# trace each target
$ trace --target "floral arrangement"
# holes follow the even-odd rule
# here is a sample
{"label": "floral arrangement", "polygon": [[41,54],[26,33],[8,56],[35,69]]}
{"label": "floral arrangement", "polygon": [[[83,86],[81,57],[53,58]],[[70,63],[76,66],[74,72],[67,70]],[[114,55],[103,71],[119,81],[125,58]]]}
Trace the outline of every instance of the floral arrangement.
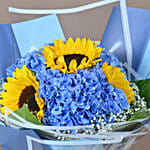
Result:
{"label": "floral arrangement", "polygon": [[[145,99],[145,91],[141,95],[139,88],[143,86],[143,81],[136,82],[136,84],[127,80],[126,70],[124,68],[122,63],[112,54],[106,51],[89,39],[84,38],[82,39],[78,38],[75,40],[69,37],[68,41],[56,40],[53,44],[49,44],[38,50],[29,53],[24,57],[17,60],[15,64],[11,65],[6,71],[6,77],[1,81],[0,108],[1,112],[5,115],[5,107],[18,114],[25,119],[30,122],[36,123],[41,125],[54,126],[92,126],[92,129],[86,130],[70,130],[63,132],[68,134],[85,133],[95,134],[100,131],[104,131],[103,129],[113,123],[133,120],[141,118],[145,118],[150,115],[147,107],[149,103]],[[26,116],[24,111],[29,111],[28,116]]]}

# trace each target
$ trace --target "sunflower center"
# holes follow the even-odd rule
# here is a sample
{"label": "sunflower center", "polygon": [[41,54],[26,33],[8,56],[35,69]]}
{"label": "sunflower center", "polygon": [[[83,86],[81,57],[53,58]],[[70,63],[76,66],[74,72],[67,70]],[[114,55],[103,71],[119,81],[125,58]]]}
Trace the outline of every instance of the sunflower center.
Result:
{"label": "sunflower center", "polygon": [[88,61],[88,57],[84,55],[78,54],[72,54],[70,55],[64,55],[64,58],[67,65],[67,69],[68,68],[70,63],[72,59],[75,59],[77,63],[77,66],[79,66],[83,58],[86,57]]}
{"label": "sunflower center", "polygon": [[29,86],[25,87],[25,88],[22,92],[19,99],[19,103],[18,104],[20,109],[24,104],[28,104],[28,106],[29,110],[33,112],[38,111],[40,110],[38,106],[36,101],[35,100],[35,95],[34,95],[36,92],[33,86]]}

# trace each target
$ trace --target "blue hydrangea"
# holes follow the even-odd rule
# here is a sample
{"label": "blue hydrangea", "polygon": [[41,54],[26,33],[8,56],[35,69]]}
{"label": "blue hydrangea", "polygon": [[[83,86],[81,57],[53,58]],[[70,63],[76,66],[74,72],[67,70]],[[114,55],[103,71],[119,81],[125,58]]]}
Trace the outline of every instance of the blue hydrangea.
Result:
{"label": "blue hydrangea", "polygon": [[39,56],[39,51],[37,52],[38,51],[34,51],[29,53],[26,55],[27,56],[17,59],[16,63],[12,65],[6,69],[6,75],[10,77],[14,76],[13,75],[12,73],[16,71],[16,67],[17,68],[21,69],[23,65],[26,65],[31,71],[36,72],[41,69],[44,64],[45,60],[43,56]]}
{"label": "blue hydrangea", "polygon": [[118,58],[112,53],[109,52],[105,50],[103,50],[100,56],[100,58],[103,60],[99,63],[101,67],[105,61],[106,62],[110,65],[118,67],[122,70],[120,71],[126,74],[126,72],[123,66],[122,62],[120,62]]}
{"label": "blue hydrangea", "polygon": [[66,126],[85,125],[89,125],[90,121],[93,117],[98,116],[104,115],[106,116],[111,113],[115,114],[120,113],[126,108],[130,106],[123,91],[114,87],[106,81],[105,75],[101,68],[97,66],[90,70],[84,69],[86,70],[78,70],[76,74],[61,73],[57,70],[47,69],[44,67],[36,73],[36,77],[40,83],[39,92],[39,96],[45,99],[44,117],[42,119],[43,123],[47,125]]}
{"label": "blue hydrangea", "polygon": [[113,88],[112,84],[109,84],[106,79],[105,75],[101,68],[100,68],[105,61],[113,66],[120,67],[122,72],[126,72],[124,71],[123,66],[115,56],[108,52],[103,51],[100,57],[104,60],[96,65],[98,66],[92,68],[91,70],[86,69],[82,70],[79,69],[76,74],[59,73],[61,72],[55,69],[51,70],[52,69],[46,69],[46,66],[44,65],[45,59],[41,56],[38,55],[42,53],[42,48],[39,52],[36,51],[29,53],[24,57],[17,60],[15,64],[9,67],[6,72],[7,76],[13,77],[12,73],[16,71],[16,67],[17,68],[21,69],[24,64],[32,71],[36,73],[36,79],[40,82],[39,93],[39,97],[42,97],[45,101],[44,113],[44,117],[42,118],[42,122],[47,125],[66,126],[85,125],[89,125],[91,120],[96,116],[100,116],[105,115],[106,121],[110,119],[109,118],[111,113],[115,114],[120,113],[126,108],[130,106],[123,91],[117,88]]}

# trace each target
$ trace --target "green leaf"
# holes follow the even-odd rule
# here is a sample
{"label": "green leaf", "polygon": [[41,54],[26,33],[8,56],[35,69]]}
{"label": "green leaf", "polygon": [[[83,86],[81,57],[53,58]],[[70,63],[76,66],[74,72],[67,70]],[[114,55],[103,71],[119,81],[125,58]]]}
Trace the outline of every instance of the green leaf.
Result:
{"label": "green leaf", "polygon": [[[23,105],[23,107],[16,111],[15,112],[15,113],[27,121],[28,121],[35,124],[40,125],[41,125],[40,121],[31,113],[26,105]],[[18,121],[18,119],[12,115],[10,115],[8,116]]]}
{"label": "green leaf", "polygon": [[128,121],[137,120],[138,119],[142,119],[146,118],[150,116],[150,111],[144,109],[144,110],[136,112]]}
{"label": "green leaf", "polygon": [[150,79],[145,79],[147,80],[141,80],[133,82],[139,87],[140,92],[139,92],[141,97],[144,97],[146,102],[147,102],[148,109],[150,106]]}

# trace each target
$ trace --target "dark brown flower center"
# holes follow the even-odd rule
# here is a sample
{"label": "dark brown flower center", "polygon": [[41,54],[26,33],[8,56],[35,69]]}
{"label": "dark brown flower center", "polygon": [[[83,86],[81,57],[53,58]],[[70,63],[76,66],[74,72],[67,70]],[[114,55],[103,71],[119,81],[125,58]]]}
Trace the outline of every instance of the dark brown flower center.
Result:
{"label": "dark brown flower center", "polygon": [[35,95],[34,95],[36,92],[33,86],[27,86],[22,92],[20,96],[18,106],[19,104],[19,108],[21,108],[24,104],[28,104],[28,107],[31,112],[39,111],[39,108],[36,101],[35,100]]}
{"label": "dark brown flower center", "polygon": [[[86,57],[88,61],[88,57],[84,55],[78,54],[72,54],[70,55],[64,55],[65,63],[66,61],[67,68],[69,68],[69,63],[70,65],[71,60],[75,59],[77,63],[77,66],[79,66],[83,58]],[[55,62],[56,63],[57,58],[54,60]]]}
{"label": "dark brown flower center", "polygon": [[77,66],[79,66],[81,62],[84,57],[87,57],[88,60],[88,57],[84,55],[77,54],[74,54],[70,55],[64,55],[64,57],[65,61],[68,67],[72,59],[75,59],[77,62]]}

